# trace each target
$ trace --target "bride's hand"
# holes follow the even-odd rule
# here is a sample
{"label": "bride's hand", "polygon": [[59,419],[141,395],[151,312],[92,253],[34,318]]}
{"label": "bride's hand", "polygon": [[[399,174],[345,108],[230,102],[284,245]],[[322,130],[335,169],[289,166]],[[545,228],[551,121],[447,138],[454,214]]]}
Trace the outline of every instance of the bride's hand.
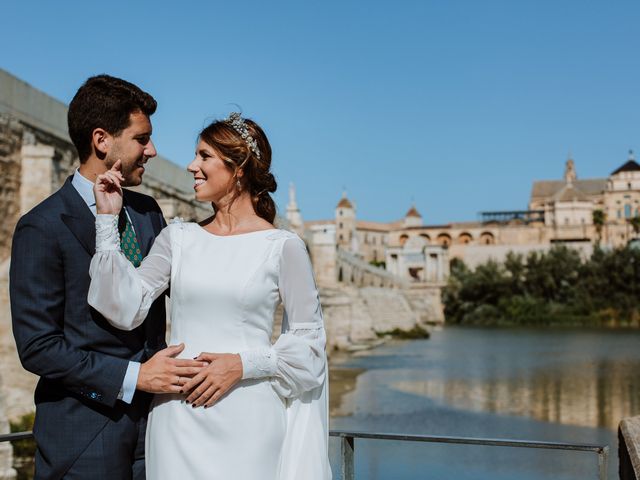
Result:
{"label": "bride's hand", "polygon": [[94,193],[96,201],[96,209],[98,214],[110,214],[117,215],[121,212],[123,202],[122,197],[123,193],[122,191],[121,182],[124,182],[124,178],[121,172],[121,161],[118,159],[112,167],[112,168],[103,174],[97,176],[94,188]]}
{"label": "bride's hand", "polygon": [[188,395],[186,401],[194,407],[203,406],[206,408],[212,405],[242,379],[243,370],[240,355],[227,353],[220,354],[216,353],[202,353],[193,360],[208,362],[208,366],[204,368],[183,386],[183,392]]}

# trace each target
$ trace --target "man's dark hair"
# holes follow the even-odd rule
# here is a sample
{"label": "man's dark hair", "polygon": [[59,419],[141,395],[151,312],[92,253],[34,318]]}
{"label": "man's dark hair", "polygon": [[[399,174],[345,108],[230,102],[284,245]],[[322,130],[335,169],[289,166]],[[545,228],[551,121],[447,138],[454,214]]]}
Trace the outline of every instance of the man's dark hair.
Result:
{"label": "man's dark hair", "polygon": [[150,116],[156,111],[157,103],[153,97],[135,85],[122,79],[103,74],[89,78],[79,89],[69,105],[68,114],[68,122],[69,134],[78,152],[81,163],[85,162],[91,154],[92,133],[97,128],[102,128],[110,134],[116,136],[130,125],[130,114],[137,112]]}

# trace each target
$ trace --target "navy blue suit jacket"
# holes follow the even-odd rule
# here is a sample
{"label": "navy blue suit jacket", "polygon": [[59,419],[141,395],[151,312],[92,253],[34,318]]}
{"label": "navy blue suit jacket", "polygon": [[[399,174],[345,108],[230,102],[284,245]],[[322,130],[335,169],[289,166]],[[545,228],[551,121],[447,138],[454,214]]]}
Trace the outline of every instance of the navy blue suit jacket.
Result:
{"label": "navy blue suit jacket", "polygon": [[[164,294],[156,301],[143,325],[130,332],[115,329],[87,303],[90,261],[95,251],[95,217],[72,185],[70,177],[60,189],[21,218],[14,233],[10,271],[10,295],[13,330],[18,352],[24,368],[40,376],[35,394],[36,416],[34,431],[41,461],[39,467],[38,478],[60,478],[109,421],[116,422],[125,415],[130,415],[131,406],[117,399],[130,360],[144,361],[165,345],[165,318]],[[155,238],[166,224],[157,203],[149,196],[125,190],[124,203],[133,224],[143,255],[147,255]],[[140,406],[141,398],[147,397],[142,409],[146,410],[150,396],[136,391],[133,404]]]}

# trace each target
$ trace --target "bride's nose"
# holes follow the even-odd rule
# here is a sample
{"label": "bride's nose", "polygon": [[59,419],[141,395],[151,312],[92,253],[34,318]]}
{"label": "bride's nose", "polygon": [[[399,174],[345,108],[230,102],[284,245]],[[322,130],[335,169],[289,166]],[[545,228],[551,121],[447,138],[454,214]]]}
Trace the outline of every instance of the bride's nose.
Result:
{"label": "bride's nose", "polygon": [[191,173],[195,173],[198,171],[196,159],[195,159],[187,166],[187,170]]}

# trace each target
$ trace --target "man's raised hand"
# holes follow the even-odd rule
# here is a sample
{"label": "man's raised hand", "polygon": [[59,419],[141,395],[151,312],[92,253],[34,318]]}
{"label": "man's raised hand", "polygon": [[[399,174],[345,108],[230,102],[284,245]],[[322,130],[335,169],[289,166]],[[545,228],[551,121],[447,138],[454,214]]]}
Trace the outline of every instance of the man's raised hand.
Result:
{"label": "man's raised hand", "polygon": [[111,168],[106,172],[97,176],[94,188],[94,193],[96,201],[96,209],[98,214],[109,214],[118,215],[121,211],[123,202],[122,197],[123,193],[122,191],[121,182],[124,182],[124,178],[121,172],[121,160],[118,159]]}

